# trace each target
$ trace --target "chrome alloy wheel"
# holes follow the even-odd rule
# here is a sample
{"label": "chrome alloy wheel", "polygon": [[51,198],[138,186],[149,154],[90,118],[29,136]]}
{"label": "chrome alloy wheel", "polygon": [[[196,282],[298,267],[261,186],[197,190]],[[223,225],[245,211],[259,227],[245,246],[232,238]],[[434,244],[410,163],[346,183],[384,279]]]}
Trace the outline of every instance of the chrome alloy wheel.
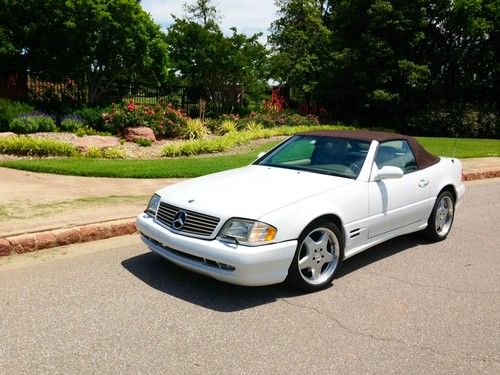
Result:
{"label": "chrome alloy wheel", "polygon": [[301,277],[308,283],[312,285],[317,285],[323,283],[332,276],[338,266],[340,253],[340,245],[337,236],[329,228],[320,227],[311,231],[305,238],[301,244],[298,258],[298,267]]}
{"label": "chrome alloy wheel", "polygon": [[436,231],[439,236],[446,236],[450,230],[453,219],[454,211],[454,207],[452,199],[445,194],[439,202],[436,208],[435,219],[435,227]]}

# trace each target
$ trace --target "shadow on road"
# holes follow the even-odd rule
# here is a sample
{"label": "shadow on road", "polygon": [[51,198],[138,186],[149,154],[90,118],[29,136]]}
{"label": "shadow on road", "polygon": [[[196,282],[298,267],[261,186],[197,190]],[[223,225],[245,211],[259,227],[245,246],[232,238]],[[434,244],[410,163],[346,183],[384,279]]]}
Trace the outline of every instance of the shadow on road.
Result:
{"label": "shadow on road", "polygon": [[220,312],[232,312],[246,309],[274,302],[279,298],[284,298],[297,295],[296,291],[283,284],[261,287],[245,287],[223,283],[209,277],[186,270],[166,260],[156,253],[148,252],[123,261],[122,266],[138,278],[155,289],[192,303]]}
{"label": "shadow on road", "polygon": [[383,243],[354,256],[345,261],[339,273],[338,277],[343,277],[359,269],[383,259],[397,254],[403,251],[408,251],[413,248],[423,245],[429,244],[429,241],[417,234],[408,234]]}
{"label": "shadow on road", "polygon": [[[287,298],[300,295],[300,292],[286,284],[282,284],[260,287],[244,287],[223,283],[209,277],[189,271],[169,262],[156,253],[149,252],[124,260],[121,264],[125,269],[148,285],[158,290],[197,305],[220,312],[231,312],[238,311],[274,302],[281,298]],[[340,272],[338,277],[343,277],[370,264],[425,243],[419,236],[407,235],[387,242],[346,260]]]}

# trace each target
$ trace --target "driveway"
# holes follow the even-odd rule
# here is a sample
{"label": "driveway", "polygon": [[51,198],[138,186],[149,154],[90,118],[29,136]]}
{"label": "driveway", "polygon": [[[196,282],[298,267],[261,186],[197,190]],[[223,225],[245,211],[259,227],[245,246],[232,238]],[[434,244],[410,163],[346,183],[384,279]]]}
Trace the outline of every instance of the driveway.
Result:
{"label": "driveway", "polygon": [[500,219],[500,179],[468,183],[465,200],[457,212],[456,220],[449,239],[437,244],[430,244],[415,235],[401,237],[349,259],[332,288],[313,294],[300,294],[284,285],[254,288],[232,286],[180,269],[145,249],[135,235],[32,254],[0,258],[0,373],[193,373],[197,374],[350,373],[500,373],[499,311]]}

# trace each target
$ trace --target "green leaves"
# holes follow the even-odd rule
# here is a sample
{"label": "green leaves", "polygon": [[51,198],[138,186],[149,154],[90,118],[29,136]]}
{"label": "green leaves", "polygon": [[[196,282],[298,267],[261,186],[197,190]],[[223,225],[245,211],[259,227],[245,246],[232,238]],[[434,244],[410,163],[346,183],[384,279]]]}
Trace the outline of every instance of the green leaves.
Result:
{"label": "green leaves", "polygon": [[230,36],[225,36],[217,25],[210,20],[204,25],[191,21],[177,18],[168,31],[167,39],[169,44],[169,53],[173,68],[187,85],[198,90],[198,94],[207,100],[210,110],[216,113],[231,112],[239,105],[237,98],[266,78],[266,50],[258,41],[259,34],[248,37],[243,34],[239,34],[235,28]]}
{"label": "green leaves", "polygon": [[138,80],[158,83],[164,82],[167,76],[167,46],[164,36],[159,27],[135,0],[41,0],[5,0],[6,7],[0,7],[0,18],[5,21],[0,28],[0,62],[10,54],[16,55],[24,60],[33,76],[38,76],[52,80],[74,79],[83,87],[88,87],[89,98],[92,103],[102,92],[105,84],[117,79]]}

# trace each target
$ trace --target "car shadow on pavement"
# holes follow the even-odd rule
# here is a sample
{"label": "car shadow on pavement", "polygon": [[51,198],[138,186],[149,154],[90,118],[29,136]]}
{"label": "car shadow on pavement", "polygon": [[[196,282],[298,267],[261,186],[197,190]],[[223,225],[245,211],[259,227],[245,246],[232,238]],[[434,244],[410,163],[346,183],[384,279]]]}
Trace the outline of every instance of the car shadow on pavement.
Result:
{"label": "car shadow on pavement", "polygon": [[[275,302],[280,299],[298,296],[304,294],[284,283],[270,286],[252,287],[245,287],[224,283],[209,277],[186,270],[166,260],[154,252],[148,252],[125,260],[121,264],[125,269],[151,287],[175,297],[206,308],[221,312],[233,312]],[[425,243],[419,236],[407,235],[389,241],[346,260],[340,272],[338,278],[343,277],[357,270],[377,261]]]}
{"label": "car shadow on pavement", "polygon": [[430,242],[418,234],[409,234],[400,236],[366,250],[346,260],[343,265],[337,277],[339,278],[347,275],[370,264],[374,263],[388,257],[393,256],[403,251],[407,251],[418,246],[427,244]]}
{"label": "car shadow on pavement", "polygon": [[299,295],[301,293],[283,284],[259,287],[247,287],[234,285],[221,282],[209,277],[186,270],[166,260],[156,253],[149,252],[124,260],[121,264],[125,269],[148,285],[160,291],[197,305],[220,312],[234,312],[274,302],[278,299]]}

